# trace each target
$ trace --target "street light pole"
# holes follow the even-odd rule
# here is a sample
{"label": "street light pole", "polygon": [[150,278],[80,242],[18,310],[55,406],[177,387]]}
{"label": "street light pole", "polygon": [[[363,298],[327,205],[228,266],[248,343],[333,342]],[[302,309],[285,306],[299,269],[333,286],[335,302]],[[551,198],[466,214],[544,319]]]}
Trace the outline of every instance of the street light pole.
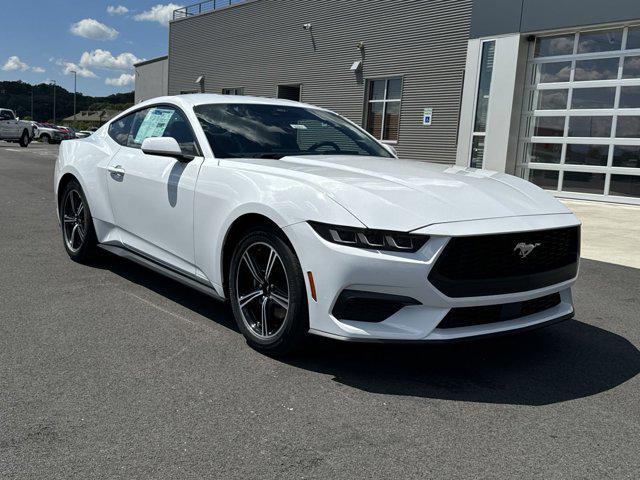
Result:
{"label": "street light pole", "polygon": [[74,123],[75,125],[76,117],[76,101],[77,81],[77,73],[74,69],[70,72],[74,74],[74,113],[73,117]]}
{"label": "street light pole", "polygon": [[54,80],[52,80],[53,90],[53,123],[55,126],[56,122],[56,81]]}
{"label": "street light pole", "polygon": [[35,85],[32,85],[31,94],[31,121],[35,121],[34,114],[34,89]]}

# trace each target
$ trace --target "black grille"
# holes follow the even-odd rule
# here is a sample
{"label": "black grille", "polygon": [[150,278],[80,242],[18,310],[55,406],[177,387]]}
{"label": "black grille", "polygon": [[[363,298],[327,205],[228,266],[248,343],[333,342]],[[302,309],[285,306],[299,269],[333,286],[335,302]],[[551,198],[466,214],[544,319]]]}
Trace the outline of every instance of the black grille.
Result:
{"label": "black grille", "polygon": [[[471,237],[458,237],[451,239],[430,274],[429,279],[433,285],[449,297],[484,296],[520,292],[541,288],[574,278],[577,273],[579,255],[580,227]],[[516,248],[520,243],[536,247],[523,258],[521,251]]]}
{"label": "black grille", "polygon": [[527,301],[507,304],[476,307],[455,308],[451,310],[444,319],[437,327],[441,329],[448,329],[487,324],[511,320],[523,317],[547,310],[561,303],[561,298],[559,293]]}

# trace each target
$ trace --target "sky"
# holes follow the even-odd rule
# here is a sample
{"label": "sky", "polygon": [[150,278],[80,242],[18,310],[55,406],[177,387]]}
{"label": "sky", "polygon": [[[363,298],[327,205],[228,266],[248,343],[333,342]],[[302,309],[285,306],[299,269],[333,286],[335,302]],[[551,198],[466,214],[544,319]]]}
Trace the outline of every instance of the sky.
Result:
{"label": "sky", "polygon": [[134,90],[133,63],[166,54],[168,46],[168,20],[174,9],[197,1],[178,2],[164,2],[156,0],[4,0],[0,33],[0,80],[20,80],[30,83],[50,82],[54,80],[69,91],[73,91],[73,69],[77,72],[77,90],[87,95],[101,96]]}

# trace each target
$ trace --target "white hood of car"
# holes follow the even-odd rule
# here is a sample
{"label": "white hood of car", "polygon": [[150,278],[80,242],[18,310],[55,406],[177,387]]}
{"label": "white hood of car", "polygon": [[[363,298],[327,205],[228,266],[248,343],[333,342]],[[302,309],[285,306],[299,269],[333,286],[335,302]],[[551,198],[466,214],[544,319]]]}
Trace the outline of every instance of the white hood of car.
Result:
{"label": "white hood of car", "polygon": [[552,214],[569,214],[569,210],[552,196],[534,185],[516,177],[496,172],[429,163],[417,161],[357,156],[322,156],[285,157],[279,160],[246,160],[242,161],[266,166],[275,173],[312,183],[349,211],[369,228],[408,231],[435,224],[495,218]]}

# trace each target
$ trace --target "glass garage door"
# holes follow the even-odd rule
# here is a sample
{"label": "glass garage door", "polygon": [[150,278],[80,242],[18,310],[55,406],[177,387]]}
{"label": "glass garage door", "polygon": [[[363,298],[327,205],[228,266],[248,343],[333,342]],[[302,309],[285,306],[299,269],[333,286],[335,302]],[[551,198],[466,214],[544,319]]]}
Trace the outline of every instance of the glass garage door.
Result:
{"label": "glass garage door", "polygon": [[521,171],[525,177],[537,185],[569,197],[640,203],[640,25],[622,28],[584,31],[559,35],[537,37],[531,47],[527,76],[521,147]]}

